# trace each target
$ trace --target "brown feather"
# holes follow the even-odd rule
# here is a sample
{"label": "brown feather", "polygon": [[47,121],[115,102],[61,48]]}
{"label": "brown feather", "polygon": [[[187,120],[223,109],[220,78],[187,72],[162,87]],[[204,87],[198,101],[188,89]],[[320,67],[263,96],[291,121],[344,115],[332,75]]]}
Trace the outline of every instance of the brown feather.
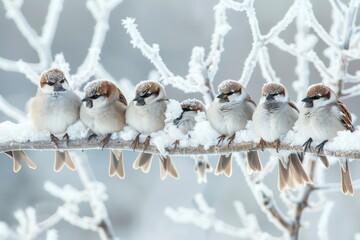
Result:
{"label": "brown feather", "polygon": [[351,115],[344,104],[342,102],[338,101],[335,105],[340,111],[343,114],[340,116],[340,120],[343,125],[346,129],[351,131],[352,132],[356,131],[355,130],[354,126],[352,124],[352,119]]}
{"label": "brown feather", "polygon": [[294,103],[290,101],[289,103],[288,101],[289,106],[295,110],[299,113],[300,113],[298,109]]}
{"label": "brown feather", "polygon": [[119,88],[117,88],[117,89],[119,93],[119,102],[120,102],[127,106],[128,104],[128,103],[125,97]]}
{"label": "brown feather", "polygon": [[246,100],[246,101],[252,103],[256,108],[257,105],[255,101],[249,96]]}

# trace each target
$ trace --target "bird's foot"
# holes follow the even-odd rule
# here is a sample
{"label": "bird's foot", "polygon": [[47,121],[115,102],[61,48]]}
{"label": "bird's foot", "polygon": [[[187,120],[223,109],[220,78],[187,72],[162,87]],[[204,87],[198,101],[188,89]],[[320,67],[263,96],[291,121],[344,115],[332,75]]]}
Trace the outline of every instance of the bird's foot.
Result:
{"label": "bird's foot", "polygon": [[264,149],[267,143],[264,139],[261,138],[258,145],[259,145],[262,151],[264,151]]}
{"label": "bird's foot", "polygon": [[311,147],[311,143],[314,141],[312,140],[314,139],[310,138],[303,144],[304,150],[305,153],[309,148],[310,151]]}
{"label": "bird's foot", "polygon": [[51,142],[55,144],[57,148],[59,147],[58,144],[59,140],[60,139],[55,136],[56,135],[50,134],[50,136]]}
{"label": "bird's foot", "polygon": [[233,134],[233,135],[227,138],[228,144],[228,146],[234,142],[235,138],[235,134]]}
{"label": "bird's foot", "polygon": [[317,150],[318,148],[317,154],[321,153],[322,152],[323,152],[324,145],[329,141],[327,140],[324,141],[315,147]]}
{"label": "bird's foot", "polygon": [[217,138],[218,140],[217,146],[218,145],[222,142],[223,142],[226,137],[226,135],[222,134],[224,135],[222,135]]}
{"label": "bird's foot", "polygon": [[135,138],[131,144],[132,149],[135,150],[139,143],[139,139],[141,134],[140,132]]}

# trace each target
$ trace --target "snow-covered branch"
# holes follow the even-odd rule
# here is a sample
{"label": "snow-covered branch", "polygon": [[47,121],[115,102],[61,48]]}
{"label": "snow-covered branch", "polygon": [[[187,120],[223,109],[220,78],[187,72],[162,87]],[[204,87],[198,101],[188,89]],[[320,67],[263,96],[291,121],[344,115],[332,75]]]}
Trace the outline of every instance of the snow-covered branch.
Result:
{"label": "snow-covered branch", "polygon": [[[32,141],[19,142],[15,141],[11,141],[0,143],[0,152],[4,152],[20,150],[54,150],[81,150],[102,149],[113,149],[135,151],[139,152],[143,151],[147,153],[159,154],[164,153],[175,156],[207,155],[216,155],[240,152],[245,152],[249,150],[261,150],[257,142],[249,142],[235,143],[231,145],[224,145],[220,146],[214,145],[205,147],[201,145],[194,147],[179,147],[175,148],[170,145],[165,147],[165,152],[158,149],[158,146],[154,145],[148,145],[144,151],[145,146],[140,142],[134,150],[132,147],[132,141],[125,141],[121,139],[111,139],[107,145],[103,148],[102,143],[100,142],[88,142],[87,138],[83,139],[79,139],[71,140],[67,145],[65,141],[59,141],[57,148],[50,140]],[[325,148],[324,152],[318,153],[318,149],[312,148],[306,152],[321,156],[342,157],[354,159],[360,159],[360,150],[355,149],[353,150],[342,150]],[[279,148],[279,151],[294,151],[299,152],[303,151],[303,145],[293,145],[286,143],[282,143]],[[275,150],[277,146],[273,143],[268,143],[264,149],[269,150]]]}

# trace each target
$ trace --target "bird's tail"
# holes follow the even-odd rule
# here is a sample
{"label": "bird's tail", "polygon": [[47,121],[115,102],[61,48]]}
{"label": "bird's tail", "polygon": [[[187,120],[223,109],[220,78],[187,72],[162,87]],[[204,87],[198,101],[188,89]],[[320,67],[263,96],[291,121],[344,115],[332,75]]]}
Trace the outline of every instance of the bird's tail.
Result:
{"label": "bird's tail", "polygon": [[206,156],[197,156],[199,157],[194,157],[195,159],[195,170],[197,174],[197,179],[199,184],[202,183],[206,183],[207,181],[207,172],[211,172],[213,169]]}
{"label": "bird's tail", "polygon": [[69,152],[67,151],[56,151],[55,154],[55,158],[54,171],[56,172],[60,172],[63,168],[65,164],[70,170],[76,170],[76,167],[70,156]]}
{"label": "bird's tail", "polygon": [[346,159],[345,162],[345,164],[341,164],[340,170],[341,170],[342,189],[342,192],[346,195],[354,196],[354,190],[353,188],[351,175],[349,167],[348,159]]}
{"label": "bird's tail", "polygon": [[286,187],[292,190],[295,190],[296,186],[299,185],[305,186],[307,184],[312,184],[312,180],[310,178],[307,174],[302,165],[298,154],[296,153],[291,153],[288,157],[287,161],[281,161],[281,159],[279,159],[278,167],[279,171],[278,180],[278,187],[279,191],[283,191]]}
{"label": "bird's tail", "polygon": [[248,152],[247,153],[247,162],[248,160],[247,169],[248,173],[261,172],[263,167],[257,151],[250,151]]}
{"label": "bird's tail", "polygon": [[179,175],[177,170],[170,156],[167,156],[159,155],[160,165],[160,176],[161,180],[163,180],[169,175],[175,179],[179,179]]}
{"label": "bird's tail", "polygon": [[13,159],[13,170],[16,174],[21,168],[21,160],[24,160],[28,167],[32,169],[36,169],[36,165],[35,164],[26,153],[22,150],[17,150],[19,151],[13,151],[5,152],[6,155]]}
{"label": "bird's tail", "polygon": [[134,170],[135,169],[139,169],[140,168],[144,173],[148,173],[150,169],[152,161],[152,159],[153,155],[148,153],[140,152],[137,157],[133,165]]}
{"label": "bird's tail", "polygon": [[219,159],[214,173],[215,175],[219,175],[223,173],[225,176],[230,177],[232,174],[232,154],[228,154],[230,155],[221,155]]}
{"label": "bird's tail", "polygon": [[109,176],[113,176],[116,174],[120,179],[124,179],[125,177],[125,173],[123,160],[123,156],[122,151],[118,150],[111,150],[110,153],[109,172]]}

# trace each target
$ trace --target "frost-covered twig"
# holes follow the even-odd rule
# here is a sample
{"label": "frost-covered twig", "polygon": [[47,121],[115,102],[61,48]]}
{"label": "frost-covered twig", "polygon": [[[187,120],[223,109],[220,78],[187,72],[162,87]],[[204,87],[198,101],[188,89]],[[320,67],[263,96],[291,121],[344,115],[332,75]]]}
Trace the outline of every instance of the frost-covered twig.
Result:
{"label": "frost-covered twig", "polygon": [[[314,189],[313,185],[311,184],[307,184],[302,190],[302,192],[299,198],[296,203],[293,215],[294,222],[292,231],[290,233],[291,239],[299,239],[299,233],[301,226],[301,218],[304,210],[308,207],[309,207],[309,198]],[[314,178],[316,163],[314,160],[310,160],[310,169],[309,174],[310,180]]]}
{"label": "frost-covered twig", "polygon": [[110,14],[115,7],[120,4],[124,0],[88,0],[86,5],[89,10],[94,18],[96,22],[92,39],[89,49],[88,53],[83,62],[79,67],[76,73],[72,76],[73,82],[72,86],[75,90],[79,88],[94,75],[97,69],[99,64],[99,60],[102,47],[105,40],[106,34],[109,29],[109,20]]}
{"label": "frost-covered twig", "polygon": [[[12,141],[0,143],[0,152],[3,152],[19,150],[40,150],[38,151],[47,150],[79,150],[102,149],[102,144],[99,142],[90,142],[86,139],[75,139],[77,140],[72,140],[66,145],[66,141],[59,141],[58,148],[48,140],[36,141],[30,141],[20,142]],[[176,149],[171,146],[166,148],[169,155],[187,156],[190,155],[216,155],[233,153],[238,152],[244,152],[250,150],[261,150],[257,142],[244,142],[242,143],[237,143],[227,146],[212,146],[206,147],[202,146],[192,147],[177,147]],[[307,151],[309,153],[317,154],[321,156],[344,157],[354,159],[360,159],[360,150],[335,150],[327,149],[318,154],[317,149],[313,148]],[[133,141],[126,141],[119,139],[112,139],[103,149],[115,149],[132,151],[133,149],[131,145]],[[279,151],[303,151],[303,146],[299,145],[292,145],[284,143],[279,146]],[[144,152],[156,154],[160,154],[160,152],[155,145],[149,145]],[[276,146],[273,142],[266,145],[265,149],[270,150],[275,150]],[[141,142],[134,150],[139,152],[144,150],[144,146]]]}
{"label": "frost-covered twig", "polygon": [[261,181],[256,181],[248,174],[246,165],[245,160],[244,154],[235,154],[234,156],[236,160],[242,171],[246,181],[260,208],[267,216],[269,221],[275,225],[283,234],[284,237],[290,236],[290,231],[292,230],[294,222],[291,218],[287,216],[281,211],[276,202],[273,196],[273,192]]}
{"label": "frost-covered twig", "polygon": [[254,239],[255,240],[260,239],[264,239],[271,240],[280,239],[273,236],[267,233],[262,231],[258,223],[255,215],[246,213],[246,212],[242,204],[238,201],[234,202],[234,206],[240,218],[243,227],[234,226],[223,221],[219,219],[215,216],[215,210],[209,207],[202,194],[199,193],[194,196],[194,200],[196,204],[196,209],[186,208],[180,207],[176,209],[169,207],[165,208],[164,214],[176,223],[189,224],[193,224],[205,230],[213,228],[216,232],[220,233],[236,238]]}
{"label": "frost-covered twig", "polygon": [[112,224],[108,216],[107,210],[104,204],[104,201],[107,200],[107,195],[100,191],[96,191],[95,185],[98,184],[94,176],[85,154],[80,152],[71,152],[71,156],[78,168],[78,172],[82,183],[84,187],[88,192],[89,196],[89,203],[92,210],[94,221],[96,224],[100,238],[104,240],[116,239]]}
{"label": "frost-covered twig", "polygon": [[15,107],[11,104],[1,95],[0,96],[0,112],[12,118],[18,122],[22,122],[26,120],[26,118],[23,112]]}

